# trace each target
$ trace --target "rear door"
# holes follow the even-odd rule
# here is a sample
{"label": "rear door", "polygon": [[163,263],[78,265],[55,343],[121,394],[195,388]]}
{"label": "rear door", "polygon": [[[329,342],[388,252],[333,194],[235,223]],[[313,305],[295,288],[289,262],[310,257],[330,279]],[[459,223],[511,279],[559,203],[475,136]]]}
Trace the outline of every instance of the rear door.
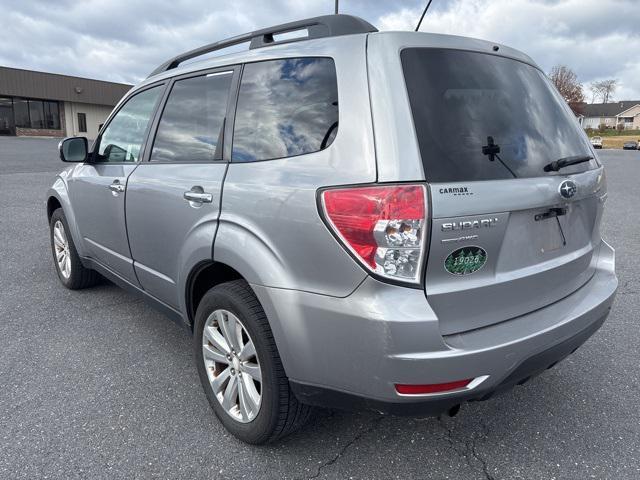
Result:
{"label": "rear door", "polygon": [[564,157],[595,155],[573,115],[542,72],[525,62],[486,53],[430,48],[406,48],[400,54],[425,177],[431,188],[432,229],[425,281],[427,298],[439,318],[443,335],[454,334],[507,320],[560,300],[580,287],[593,275],[600,241],[599,226],[604,194],[603,170],[594,159],[557,171],[545,172],[544,165]]}
{"label": "rear door", "polygon": [[69,193],[73,206],[77,223],[87,251],[90,256],[133,284],[138,284],[134,271],[127,237],[125,215],[125,193],[127,178],[137,166],[145,147],[145,141],[149,126],[164,86],[160,85],[142,91],[129,98],[112,118],[95,145],[91,160],[74,168],[73,173],[68,179]]}
{"label": "rear door", "polygon": [[128,179],[126,209],[129,240],[137,276],[143,288],[152,295],[174,308],[179,308],[179,286],[192,266],[201,261],[212,258],[212,249],[218,221],[222,184],[227,167],[228,148],[225,148],[225,126],[230,124],[225,119],[230,113],[230,92],[237,75],[237,69],[231,67],[205,73],[201,72],[179,77],[172,81],[162,113],[156,121],[157,129],[149,157]]}

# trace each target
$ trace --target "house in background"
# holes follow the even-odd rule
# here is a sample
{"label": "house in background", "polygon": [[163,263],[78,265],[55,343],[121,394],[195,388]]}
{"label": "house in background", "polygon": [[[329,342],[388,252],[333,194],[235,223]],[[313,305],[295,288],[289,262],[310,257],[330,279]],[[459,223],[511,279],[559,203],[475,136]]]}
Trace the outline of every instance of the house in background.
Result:
{"label": "house in background", "polygon": [[616,117],[617,124],[623,123],[625,129],[640,129],[640,101],[634,102],[626,102],[630,107],[619,113]]}
{"label": "house in background", "polygon": [[84,136],[92,140],[97,137],[99,126],[104,123],[113,108],[117,103],[132,86],[130,85],[56,74],[4,67],[0,67],[0,135],[65,137],[66,136]]}
{"label": "house in background", "polygon": [[625,129],[640,129],[640,100],[626,100],[612,103],[587,104],[581,105],[581,114],[579,117],[579,122],[584,129],[591,128],[597,130],[602,123],[608,128],[616,128],[618,124],[622,124]]}

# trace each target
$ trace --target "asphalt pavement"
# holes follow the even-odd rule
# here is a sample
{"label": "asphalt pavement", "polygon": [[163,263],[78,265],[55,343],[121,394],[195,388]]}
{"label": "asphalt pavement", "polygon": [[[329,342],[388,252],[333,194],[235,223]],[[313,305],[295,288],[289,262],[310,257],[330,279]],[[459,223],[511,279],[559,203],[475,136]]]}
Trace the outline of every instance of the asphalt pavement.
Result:
{"label": "asphalt pavement", "polygon": [[50,252],[44,201],[45,191],[63,165],[58,159],[55,139],[0,138],[0,478],[112,478],[305,479],[310,478],[397,479],[640,479],[640,319],[640,152],[603,150],[599,155],[607,169],[609,193],[602,229],[604,238],[616,248],[620,288],[612,313],[602,329],[571,357],[532,381],[489,401],[466,404],[455,418],[410,419],[320,410],[306,428],[276,444],[262,447],[247,446],[231,437],[216,420],[200,386],[193,359],[189,334],[135,297],[108,283],[83,291],[65,290],[56,277]]}

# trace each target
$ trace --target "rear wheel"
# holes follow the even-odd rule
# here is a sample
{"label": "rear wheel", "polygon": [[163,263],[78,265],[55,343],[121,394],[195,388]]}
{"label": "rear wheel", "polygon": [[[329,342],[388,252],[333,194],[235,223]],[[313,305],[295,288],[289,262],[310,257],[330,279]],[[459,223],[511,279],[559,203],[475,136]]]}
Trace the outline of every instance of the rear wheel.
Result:
{"label": "rear wheel", "polygon": [[292,432],[305,423],[309,416],[312,407],[301,404],[291,392],[266,315],[248,284],[243,279],[218,285],[205,294],[197,309],[194,330],[194,347],[199,375],[210,404],[219,419],[228,431],[241,440],[253,444],[260,444],[275,440]]}
{"label": "rear wheel", "polygon": [[73,289],[82,289],[96,284],[99,279],[99,275],[94,271],[83,266],[74,245],[63,210],[60,207],[53,212],[50,222],[50,238],[55,267],[59,278],[61,282],[66,288]]}

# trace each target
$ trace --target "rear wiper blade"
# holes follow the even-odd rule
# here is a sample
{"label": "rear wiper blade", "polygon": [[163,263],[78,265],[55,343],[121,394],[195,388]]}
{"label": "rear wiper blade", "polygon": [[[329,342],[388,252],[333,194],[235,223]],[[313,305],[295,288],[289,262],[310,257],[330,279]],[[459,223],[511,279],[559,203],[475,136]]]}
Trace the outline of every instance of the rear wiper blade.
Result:
{"label": "rear wiper blade", "polygon": [[483,155],[487,155],[490,161],[492,162],[496,159],[507,169],[514,178],[517,178],[516,174],[513,171],[500,157],[498,154],[500,153],[501,149],[499,145],[495,143],[493,136],[487,136],[487,145],[482,146],[482,151]]}
{"label": "rear wiper blade", "polygon": [[582,163],[592,160],[594,156],[586,155],[578,155],[574,156],[570,156],[561,158],[548,164],[544,166],[544,171],[547,172],[554,171],[558,171],[565,167]]}

